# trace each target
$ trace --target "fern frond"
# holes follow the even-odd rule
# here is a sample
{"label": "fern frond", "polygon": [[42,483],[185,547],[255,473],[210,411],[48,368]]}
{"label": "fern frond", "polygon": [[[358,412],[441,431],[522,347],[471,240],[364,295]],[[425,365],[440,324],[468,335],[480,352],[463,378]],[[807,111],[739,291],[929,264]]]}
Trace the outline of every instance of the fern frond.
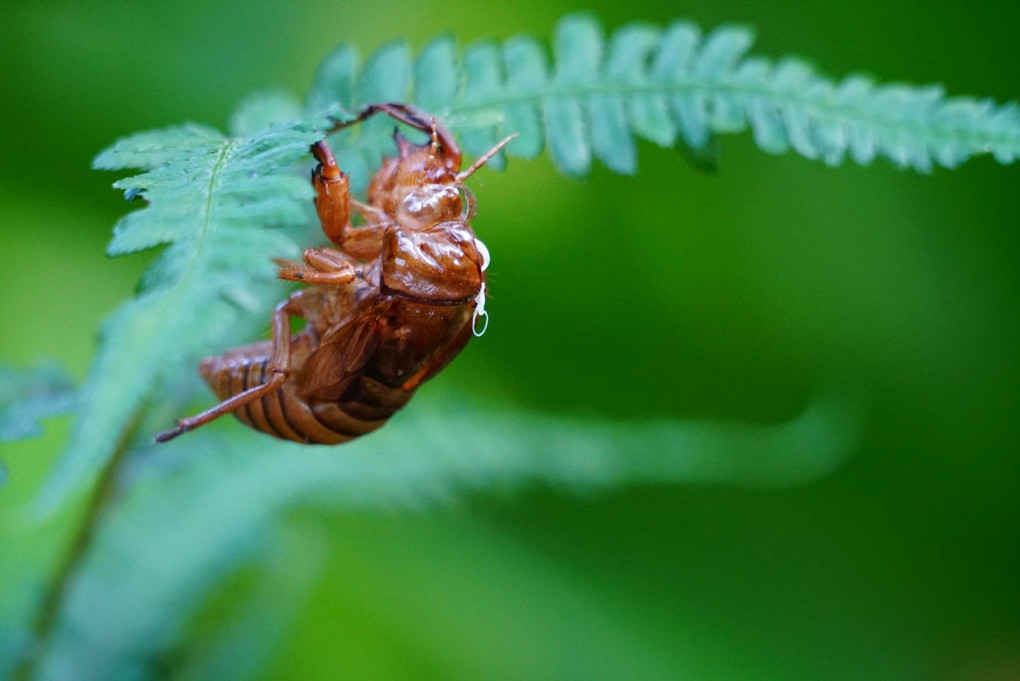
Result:
{"label": "fern frond", "polygon": [[[314,108],[337,102],[350,110],[379,99],[412,102],[446,121],[470,154],[481,154],[506,134],[520,133],[507,152],[530,159],[547,147],[559,170],[573,176],[587,173],[593,156],[615,172],[632,173],[636,170],[635,136],[668,147],[680,142],[702,150],[715,135],[751,130],[758,146],[770,153],[794,152],[835,165],[848,158],[865,165],[881,155],[895,164],[926,172],[937,166],[953,167],[973,156],[988,153],[1004,164],[1020,157],[1020,109],[1014,104],[1000,106],[988,99],[947,98],[939,86],[880,85],[863,76],[849,76],[838,82],[823,77],[805,62],[791,57],[777,61],[745,56],[753,41],[749,30],[725,25],[704,36],[695,25],[680,20],[664,30],[643,24],[624,26],[607,39],[596,21],[585,14],[566,17],[556,28],[551,63],[546,49],[530,36],[516,36],[503,43],[481,42],[458,51],[451,37],[443,36],[426,45],[414,60],[404,44],[386,45],[360,70],[355,50],[343,46],[323,61],[307,99]],[[371,167],[378,163],[377,148],[353,140],[362,157],[356,162]],[[384,73],[387,78],[383,92],[369,87]]]}
{"label": "fern frond", "polygon": [[[63,368],[51,362],[41,362],[29,369],[19,370],[0,364],[0,442],[7,442],[39,436],[42,432],[40,421],[71,412],[74,400],[74,387],[71,378]],[[3,471],[0,467],[0,482],[3,482]]]}
{"label": "fern frond", "polygon": [[287,511],[308,506],[343,510],[420,509],[444,504],[471,491],[511,491],[536,483],[583,493],[633,483],[720,481],[764,485],[799,483],[826,474],[852,451],[861,432],[860,413],[847,401],[823,398],[792,422],[771,426],[669,422],[613,424],[567,420],[518,411],[486,412],[473,408],[473,419],[465,422],[456,403],[407,411],[400,429],[387,429],[346,445],[344,454],[270,440],[251,431],[233,431],[227,439],[212,431],[200,431],[165,446],[147,459],[130,458],[125,496],[106,519],[77,574],[40,666],[41,678],[107,679],[144,677],[158,651],[170,649],[197,607],[224,577],[263,551]]}
{"label": "fern frond", "polygon": [[107,253],[114,255],[169,243],[143,276],[139,295],[116,310],[103,324],[99,351],[81,392],[80,407],[68,449],[58,461],[36,502],[40,511],[52,508],[73,488],[89,480],[111,456],[117,433],[123,433],[161,378],[211,349],[210,344],[243,321],[252,324],[278,294],[270,255],[293,257],[299,249],[280,227],[307,224],[312,195],[308,181],[291,173],[294,162],[307,156],[309,145],[318,139],[327,122],[320,118],[295,118],[299,108],[291,101],[272,96],[261,96],[244,103],[232,119],[233,137],[204,126],[188,125],[136,134],[118,142],[95,158],[94,167],[111,170],[139,167],[147,172],[114,183],[130,198],[143,197],[148,205],[126,216],[116,226]]}

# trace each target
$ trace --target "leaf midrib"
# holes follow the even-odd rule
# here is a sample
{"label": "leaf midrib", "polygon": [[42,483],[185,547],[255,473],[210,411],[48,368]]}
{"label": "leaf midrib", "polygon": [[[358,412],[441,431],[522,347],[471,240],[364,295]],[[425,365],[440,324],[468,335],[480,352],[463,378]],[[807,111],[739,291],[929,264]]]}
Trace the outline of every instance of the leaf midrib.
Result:
{"label": "leaf midrib", "polygon": [[194,257],[189,258],[188,266],[181,278],[179,284],[176,288],[179,292],[178,298],[183,297],[184,293],[189,289],[195,274],[199,269],[213,226],[213,216],[220,177],[222,171],[238,142],[237,138],[227,138],[222,145],[211,169],[201,219],[201,225],[195,240],[195,246]]}

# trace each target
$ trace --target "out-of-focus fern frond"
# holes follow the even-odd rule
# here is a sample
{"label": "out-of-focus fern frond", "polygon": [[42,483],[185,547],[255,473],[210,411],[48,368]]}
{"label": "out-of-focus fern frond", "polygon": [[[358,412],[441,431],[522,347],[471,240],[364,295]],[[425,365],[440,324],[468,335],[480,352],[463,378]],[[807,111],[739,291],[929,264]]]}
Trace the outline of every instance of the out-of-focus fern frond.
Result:
{"label": "out-of-focus fern frond", "polygon": [[[560,171],[574,176],[588,172],[593,156],[615,172],[632,173],[636,170],[635,136],[669,147],[680,141],[695,149],[703,149],[715,135],[750,129],[758,146],[770,153],[794,152],[835,165],[848,158],[865,165],[881,155],[896,164],[927,172],[935,166],[953,167],[977,154],[990,154],[1004,164],[1020,157],[1020,111],[1015,104],[1000,106],[987,99],[947,98],[940,86],[880,85],[863,76],[849,76],[837,82],[823,77],[804,61],[789,57],[777,61],[745,56],[753,41],[750,30],[726,25],[705,35],[693,24],[681,20],[663,29],[643,24],[626,25],[606,39],[597,21],[585,15],[567,16],[556,29],[551,55],[538,41],[523,35],[501,43],[481,42],[460,50],[447,35],[427,44],[414,59],[403,44],[386,45],[361,68],[354,48],[342,46],[323,62],[306,101],[318,108],[336,102],[351,110],[380,99],[413,102],[444,120],[457,134],[468,153],[481,154],[508,133],[520,133],[506,151],[530,159],[547,147]],[[377,164],[377,149],[366,141],[358,163]]]}
{"label": "out-of-focus fern frond", "polygon": [[[0,364],[0,442],[6,442],[38,436],[42,432],[39,421],[70,412],[74,401],[74,388],[72,380],[65,370],[53,363],[41,362],[32,369],[18,370]],[[4,477],[0,468],[0,483]]]}
{"label": "out-of-focus fern frond", "polygon": [[854,448],[861,432],[861,415],[852,403],[822,399],[794,421],[776,426],[754,426],[729,423],[633,423],[579,422],[513,410],[494,413],[476,409],[468,422],[455,403],[403,411],[398,423],[346,446],[343,453],[275,441],[247,430],[233,429],[226,438],[213,428],[163,446],[154,458],[135,460],[123,481],[129,492],[104,520],[93,547],[69,586],[68,595],[39,671],[44,680],[143,679],[159,651],[172,648],[188,620],[218,582],[243,563],[262,553],[284,511],[310,505],[346,510],[417,509],[446,504],[472,491],[509,492],[536,483],[583,493],[630,483],[697,482],[713,481],[760,485],[797,483],[816,478],[837,467]]}
{"label": "out-of-focus fern frond", "polygon": [[111,170],[139,168],[146,172],[115,182],[129,199],[143,198],[148,205],[124,217],[116,226],[107,252],[114,255],[169,243],[145,273],[137,297],[125,303],[106,320],[101,333],[100,348],[81,392],[80,407],[67,451],[57,463],[37,501],[40,511],[54,507],[70,490],[88,481],[102,467],[161,377],[194,360],[227,331],[249,325],[280,291],[273,285],[275,272],[270,256],[293,257],[299,249],[280,228],[307,222],[312,193],[307,179],[293,174],[293,164],[307,155],[310,144],[320,138],[327,121],[319,118],[298,118],[296,104],[278,96],[260,96],[245,103],[232,118],[232,137],[207,127],[192,124],[140,133],[119,141],[95,158],[94,167]]}

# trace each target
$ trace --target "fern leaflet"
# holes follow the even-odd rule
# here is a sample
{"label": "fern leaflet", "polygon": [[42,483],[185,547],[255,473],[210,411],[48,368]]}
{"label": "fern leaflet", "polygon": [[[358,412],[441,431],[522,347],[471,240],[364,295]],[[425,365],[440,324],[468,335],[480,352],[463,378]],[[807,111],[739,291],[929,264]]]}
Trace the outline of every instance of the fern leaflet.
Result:
{"label": "fern leaflet", "polygon": [[[44,419],[69,413],[73,407],[74,389],[70,378],[62,367],[48,362],[40,362],[33,369],[17,370],[0,364],[0,442],[6,442],[39,436],[42,431],[39,422]],[[4,477],[0,468],[0,483]]]}
{"label": "fern leaflet", "polygon": [[157,383],[176,372],[183,363],[193,367],[195,358],[244,320],[254,321],[278,294],[270,254],[290,258],[299,252],[293,240],[277,227],[307,224],[312,194],[308,181],[291,173],[293,163],[305,156],[327,122],[320,118],[299,118],[297,105],[280,97],[260,96],[242,105],[233,118],[231,138],[211,128],[191,124],[137,134],[117,142],[94,160],[96,169],[142,168],[147,172],[115,182],[129,199],[144,198],[148,205],[127,215],[116,226],[107,253],[114,255],[169,243],[143,276],[138,295],[115,311],[102,327],[101,346],[82,390],[80,406],[68,449],[58,461],[36,502],[39,510],[51,509],[71,490],[97,472],[111,456],[116,433],[124,433]]}
{"label": "fern leaflet", "polygon": [[[626,25],[606,40],[597,22],[584,14],[565,17],[556,28],[550,65],[545,48],[529,36],[516,36],[503,43],[479,42],[459,52],[449,36],[428,43],[415,59],[401,42],[380,49],[359,69],[357,54],[349,46],[339,48],[322,63],[306,101],[315,109],[336,102],[351,110],[379,100],[412,102],[441,118],[453,129],[467,151],[479,155],[508,133],[520,133],[507,152],[530,159],[547,147],[559,170],[572,176],[587,173],[593,156],[615,172],[636,172],[635,136],[666,147],[681,142],[700,150],[716,135],[750,129],[758,146],[773,154],[789,150],[836,165],[848,157],[863,165],[882,155],[897,165],[926,172],[937,166],[953,167],[975,155],[989,153],[1004,164],[1020,157],[1020,111],[1015,104],[1000,106],[989,100],[947,98],[939,86],[878,85],[865,77],[852,75],[837,83],[819,75],[805,62],[790,58],[775,62],[745,55],[753,40],[747,29],[724,25],[705,36],[691,23],[680,21],[663,30],[643,24]],[[372,167],[378,160],[378,136],[356,145],[362,153],[358,163]]]}

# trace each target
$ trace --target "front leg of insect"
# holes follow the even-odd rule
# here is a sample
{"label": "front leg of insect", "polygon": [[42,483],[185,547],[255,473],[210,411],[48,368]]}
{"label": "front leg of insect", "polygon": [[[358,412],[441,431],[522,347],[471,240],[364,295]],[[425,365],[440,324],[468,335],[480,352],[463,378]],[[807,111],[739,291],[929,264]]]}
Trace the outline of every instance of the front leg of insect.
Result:
{"label": "front leg of insect", "polygon": [[[468,224],[474,213],[474,200],[462,183],[513,137],[508,137],[462,172],[460,151],[447,129],[419,110],[399,103],[368,105],[354,120],[336,125],[337,130],[381,112],[430,136],[425,144],[413,144],[395,132],[398,156],[385,159],[369,185],[368,204],[351,200],[347,175],[340,169],[325,139],[311,148],[319,164],[312,175],[317,211],[324,233],[338,248],[306,249],[302,263],[280,262],[279,277],[312,285],[278,306],[272,318],[273,340],[251,344],[203,361],[199,371],[223,402],[156,436],[157,441],[166,441],[231,412],[250,427],[277,437],[309,443],[335,444],[377,429],[410,399],[420,385],[443,369],[469,341],[484,301],[488,253]],[[289,327],[290,315],[307,319],[304,329],[292,336]],[[352,209],[365,219],[361,227],[350,224]]]}

